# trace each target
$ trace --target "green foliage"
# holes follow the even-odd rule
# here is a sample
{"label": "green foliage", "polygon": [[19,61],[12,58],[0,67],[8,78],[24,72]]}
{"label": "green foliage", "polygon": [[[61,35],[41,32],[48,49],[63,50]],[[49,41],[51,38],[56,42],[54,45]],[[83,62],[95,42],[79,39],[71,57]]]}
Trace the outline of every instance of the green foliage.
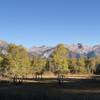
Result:
{"label": "green foliage", "polygon": [[94,58],[90,58],[86,60],[86,65],[88,73],[92,73],[93,74],[96,70],[96,59]]}
{"label": "green foliage", "polygon": [[70,73],[76,73],[78,69],[77,68],[77,58],[69,58],[68,64],[69,66]]}
{"label": "green foliage", "polygon": [[17,46],[13,44],[10,44],[8,47],[7,52],[8,50],[8,54],[5,58],[3,62],[4,66],[6,62],[7,63],[6,66],[7,66],[9,75],[11,75],[16,76],[14,75],[18,76],[22,76],[28,74],[30,66],[30,62],[27,51],[21,46]]}
{"label": "green foliage", "polygon": [[68,68],[67,55],[67,51],[63,44],[59,44],[55,49],[51,56],[50,57],[51,64],[53,67],[53,71],[67,72],[68,72]]}
{"label": "green foliage", "polygon": [[96,56],[95,58],[97,66],[99,63],[100,65],[100,56]]}
{"label": "green foliage", "polygon": [[[86,58],[82,57],[78,58],[70,58],[69,61],[69,65],[70,73],[87,73],[88,71],[87,72],[86,62]],[[90,70],[90,69],[89,68],[89,70]]]}
{"label": "green foliage", "polygon": [[0,66],[1,68],[1,64],[3,60],[3,57],[0,56]]}
{"label": "green foliage", "polygon": [[46,60],[45,59],[40,57],[41,56],[34,56],[31,62],[32,70],[33,73],[40,72],[44,71],[45,70]]}
{"label": "green foliage", "polygon": [[79,70],[79,73],[87,73],[87,70],[85,66],[85,59],[86,58],[82,57],[78,59],[77,65],[79,68],[78,72]]}
{"label": "green foliage", "polygon": [[5,57],[1,57],[0,55],[0,75],[2,76],[6,75],[4,74],[8,72],[7,71],[6,69],[8,69],[8,63],[9,63],[7,59]]}

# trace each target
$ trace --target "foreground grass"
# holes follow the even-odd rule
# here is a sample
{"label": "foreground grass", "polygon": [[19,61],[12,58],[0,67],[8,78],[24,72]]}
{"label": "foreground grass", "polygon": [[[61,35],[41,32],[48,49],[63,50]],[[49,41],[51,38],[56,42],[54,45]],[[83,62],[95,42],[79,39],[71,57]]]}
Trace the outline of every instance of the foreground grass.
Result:
{"label": "foreground grass", "polygon": [[68,80],[66,79],[65,83],[61,84],[58,84],[55,79],[46,79],[42,80],[38,80],[37,82],[25,82],[22,84],[16,84],[16,85],[12,83],[10,83],[6,81],[1,81],[0,84],[0,100],[100,100],[100,81],[98,80],[82,79],[83,80],[79,79],[68,79]]}

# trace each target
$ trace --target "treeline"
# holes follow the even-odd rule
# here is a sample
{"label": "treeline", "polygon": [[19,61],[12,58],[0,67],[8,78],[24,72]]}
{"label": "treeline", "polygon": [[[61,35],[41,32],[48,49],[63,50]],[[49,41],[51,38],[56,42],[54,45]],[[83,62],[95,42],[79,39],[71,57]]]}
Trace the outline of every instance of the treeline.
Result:
{"label": "treeline", "polygon": [[13,44],[10,44],[7,49],[7,54],[5,55],[0,54],[0,76],[15,77],[15,76],[20,77],[28,77],[26,76],[35,74],[36,75],[41,74],[41,75],[46,71],[50,71],[56,74],[69,74],[67,73],[76,74],[80,74],[78,73],[87,74],[99,74],[100,70],[100,57],[88,58],[89,57],[72,58],[68,58],[67,56],[69,52],[64,46],[63,44],[59,44],[54,50],[50,56],[49,58],[44,58],[40,56],[36,56],[30,57],[28,53],[24,47]]}

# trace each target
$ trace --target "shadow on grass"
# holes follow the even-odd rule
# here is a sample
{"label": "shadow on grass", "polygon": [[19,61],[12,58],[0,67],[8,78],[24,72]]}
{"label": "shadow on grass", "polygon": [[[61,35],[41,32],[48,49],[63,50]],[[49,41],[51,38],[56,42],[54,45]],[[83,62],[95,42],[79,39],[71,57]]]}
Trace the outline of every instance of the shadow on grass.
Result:
{"label": "shadow on grass", "polygon": [[[62,84],[58,84],[56,80],[57,79],[53,79],[47,78],[49,79],[45,79],[35,80],[35,82],[25,82],[21,84],[14,84],[8,81],[1,81],[0,84],[0,100],[100,100],[100,92],[92,92],[95,90],[100,90],[100,80],[86,79],[64,79],[64,83]],[[84,92],[83,90],[89,90],[88,92]]]}

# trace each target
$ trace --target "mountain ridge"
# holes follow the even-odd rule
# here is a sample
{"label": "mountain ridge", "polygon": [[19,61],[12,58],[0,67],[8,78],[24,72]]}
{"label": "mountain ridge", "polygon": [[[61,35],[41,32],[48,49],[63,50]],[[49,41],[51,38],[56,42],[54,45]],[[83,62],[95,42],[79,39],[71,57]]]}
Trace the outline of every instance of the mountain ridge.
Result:
{"label": "mountain ridge", "polygon": [[[86,45],[80,44],[82,43],[79,43],[75,44],[69,44],[71,45],[67,44],[64,44],[66,49],[70,50],[69,51],[69,57],[73,57],[72,58],[74,57],[77,58],[83,56],[87,57],[91,57],[100,56],[100,44],[92,46]],[[44,57],[48,58],[53,51],[56,46],[51,46],[53,47],[43,45],[41,46],[34,46],[30,48],[26,48],[27,52],[31,55],[40,55]],[[6,52],[7,46],[10,44],[8,42],[1,40],[0,41],[0,53],[5,54]]]}

